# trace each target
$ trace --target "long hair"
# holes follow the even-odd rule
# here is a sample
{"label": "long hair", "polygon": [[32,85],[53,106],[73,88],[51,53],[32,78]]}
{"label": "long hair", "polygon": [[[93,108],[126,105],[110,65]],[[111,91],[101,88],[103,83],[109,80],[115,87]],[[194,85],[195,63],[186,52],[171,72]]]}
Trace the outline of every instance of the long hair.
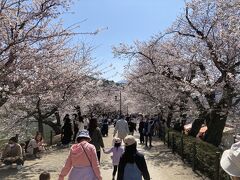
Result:
{"label": "long hair", "polygon": [[131,163],[132,165],[135,161],[135,157],[137,152],[137,145],[136,143],[134,144],[129,146],[125,146],[125,152],[123,154],[123,158],[126,163]]}
{"label": "long hair", "polygon": [[78,120],[79,122],[84,123],[84,119],[83,116],[78,116]]}
{"label": "long hair", "polygon": [[[41,142],[43,138],[42,133],[38,131],[37,131],[35,136],[35,140],[38,142]],[[40,140],[37,139],[38,135],[42,135],[41,136]]]}
{"label": "long hair", "polygon": [[89,131],[89,135],[92,136],[92,134],[98,126],[97,123],[97,119],[95,118],[91,118],[89,122],[89,126],[88,131]]}
{"label": "long hair", "polygon": [[117,151],[118,149],[121,145],[121,143],[114,143],[114,147],[117,148]]}

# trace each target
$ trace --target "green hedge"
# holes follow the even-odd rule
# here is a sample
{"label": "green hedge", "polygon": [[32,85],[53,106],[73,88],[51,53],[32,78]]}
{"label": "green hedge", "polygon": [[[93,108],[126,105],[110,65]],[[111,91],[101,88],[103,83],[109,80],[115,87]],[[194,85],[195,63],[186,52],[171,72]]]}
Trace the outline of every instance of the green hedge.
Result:
{"label": "green hedge", "polygon": [[[185,135],[183,135],[179,132],[173,130],[169,130],[169,144],[172,149],[173,145],[173,141],[172,137],[174,134],[174,151],[181,155],[181,157],[183,153],[183,158],[193,165],[193,159],[194,161],[195,169],[200,171],[202,173],[207,176],[211,179],[216,179],[216,172],[217,166],[219,166],[220,172],[218,177],[222,180],[230,180],[230,178],[221,168],[219,164],[219,159],[216,157],[218,157],[217,152],[220,152],[220,156],[221,158],[222,150],[214,146],[199,139]],[[181,141],[183,141],[183,152],[182,149],[182,145]],[[165,138],[168,139],[167,134],[166,134]],[[195,157],[194,155],[194,151],[196,152]],[[195,146],[195,151],[194,148],[194,144]],[[180,139],[183,138],[183,140]]]}

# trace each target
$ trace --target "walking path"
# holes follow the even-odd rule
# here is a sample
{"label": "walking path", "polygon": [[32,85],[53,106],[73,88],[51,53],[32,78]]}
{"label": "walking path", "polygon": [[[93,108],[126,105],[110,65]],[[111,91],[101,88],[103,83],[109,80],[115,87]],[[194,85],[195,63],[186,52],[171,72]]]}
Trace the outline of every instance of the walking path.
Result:
{"label": "walking path", "polygon": [[[169,149],[161,142],[157,141],[153,141],[154,148],[148,149],[144,149],[142,145],[138,145],[138,149],[145,154],[146,159],[152,180],[202,180],[206,178],[200,176],[194,173],[188,165],[184,164],[178,156],[173,155]],[[60,171],[67,157],[69,152],[68,148],[64,149],[56,150],[53,149],[48,153],[44,155],[41,159],[26,161],[24,166],[22,170],[18,171],[15,169],[10,169],[6,170],[0,169],[0,180],[37,180],[40,173],[46,170],[51,173],[51,180],[57,180]],[[112,167],[110,155],[102,154],[101,163],[101,172],[104,180],[111,180],[112,171]],[[109,133],[109,137],[104,138],[105,147],[110,149],[112,142],[112,135],[113,129],[111,128]]]}

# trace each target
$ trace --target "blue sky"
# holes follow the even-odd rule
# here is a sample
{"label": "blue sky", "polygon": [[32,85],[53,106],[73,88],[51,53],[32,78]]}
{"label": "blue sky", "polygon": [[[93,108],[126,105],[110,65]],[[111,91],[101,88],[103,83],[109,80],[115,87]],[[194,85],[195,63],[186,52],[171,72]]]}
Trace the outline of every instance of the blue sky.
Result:
{"label": "blue sky", "polygon": [[[164,30],[172,24],[178,15],[183,11],[184,5],[184,0],[75,0],[74,4],[71,8],[69,13],[66,13],[63,17],[64,25],[68,26],[81,21],[86,20],[80,24],[80,32],[94,32],[96,29],[107,28],[95,36],[85,35],[77,36],[73,41],[83,41],[92,46],[96,47],[93,53],[93,57],[96,59],[96,63],[100,65],[99,69],[104,70],[104,78],[116,81],[123,80],[122,74],[127,61],[113,58],[112,47],[116,46],[120,43],[126,43],[130,44],[137,40],[141,41],[150,39],[150,37]],[[110,64],[114,65],[110,69]]]}

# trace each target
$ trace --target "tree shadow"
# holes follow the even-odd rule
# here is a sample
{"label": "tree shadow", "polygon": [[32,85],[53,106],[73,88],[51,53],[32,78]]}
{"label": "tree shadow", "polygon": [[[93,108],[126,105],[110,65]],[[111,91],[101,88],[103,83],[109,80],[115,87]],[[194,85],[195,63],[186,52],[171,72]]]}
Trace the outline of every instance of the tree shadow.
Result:
{"label": "tree shadow", "polygon": [[112,163],[106,160],[105,160],[101,162],[101,169],[106,170],[112,169],[113,167]]}
{"label": "tree shadow", "polygon": [[35,166],[36,166],[40,163],[35,163],[30,166],[23,166],[21,170],[17,170],[16,168],[3,169],[2,167],[0,170],[0,179],[29,179],[33,178],[36,173],[40,174],[40,173],[44,171],[44,169],[36,169]]}
{"label": "tree shadow", "polygon": [[158,145],[154,145],[154,147],[150,148],[140,147],[139,150],[141,152],[144,154],[147,161],[151,161],[152,162],[154,166],[167,166],[171,167],[173,166],[180,165],[180,163],[176,163],[176,162],[180,162],[182,161],[178,159],[180,158],[178,157],[173,154],[172,154],[171,150],[166,147],[165,145],[161,144],[156,144]]}
{"label": "tree shadow", "polygon": [[[160,139],[156,138],[153,139],[153,145],[155,145],[151,148],[145,148],[145,145],[138,145],[139,152],[142,152],[145,156],[146,161],[151,163],[153,166],[162,168],[160,167],[168,168],[181,166],[183,169],[187,169],[191,168],[190,164],[184,162],[178,154],[173,154],[171,149],[170,149],[165,145],[163,143]],[[202,179],[208,179],[200,173],[199,172],[195,172],[196,176]],[[182,175],[182,173],[180,172],[176,172],[176,175]]]}

